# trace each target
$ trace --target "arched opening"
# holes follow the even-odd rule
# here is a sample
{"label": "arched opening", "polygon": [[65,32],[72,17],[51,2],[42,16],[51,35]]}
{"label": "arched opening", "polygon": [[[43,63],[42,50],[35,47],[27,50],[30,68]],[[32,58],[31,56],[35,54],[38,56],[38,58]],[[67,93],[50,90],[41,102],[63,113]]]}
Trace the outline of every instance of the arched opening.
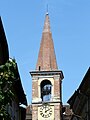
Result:
{"label": "arched opening", "polygon": [[43,102],[48,101],[50,101],[51,97],[52,84],[51,83],[49,80],[45,80],[41,82],[41,87],[40,85],[41,89],[41,98]]}

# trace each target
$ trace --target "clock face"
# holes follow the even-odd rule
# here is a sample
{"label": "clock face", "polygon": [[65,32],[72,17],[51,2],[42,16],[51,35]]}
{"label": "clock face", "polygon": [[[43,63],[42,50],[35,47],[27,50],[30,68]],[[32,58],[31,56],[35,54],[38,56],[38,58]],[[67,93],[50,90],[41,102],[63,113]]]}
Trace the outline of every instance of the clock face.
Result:
{"label": "clock face", "polygon": [[44,105],[40,107],[40,115],[45,118],[47,118],[51,116],[52,114],[52,108],[48,105]]}

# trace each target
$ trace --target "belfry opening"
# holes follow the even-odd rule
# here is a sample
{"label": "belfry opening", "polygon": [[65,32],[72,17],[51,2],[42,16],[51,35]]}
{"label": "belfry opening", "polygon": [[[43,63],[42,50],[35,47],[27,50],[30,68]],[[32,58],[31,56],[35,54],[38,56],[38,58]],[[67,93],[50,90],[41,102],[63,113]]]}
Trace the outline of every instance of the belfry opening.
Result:
{"label": "belfry opening", "polygon": [[41,90],[41,96],[42,102],[46,102],[51,100],[51,95],[52,85],[50,81],[49,80],[46,80],[42,81],[40,86]]}

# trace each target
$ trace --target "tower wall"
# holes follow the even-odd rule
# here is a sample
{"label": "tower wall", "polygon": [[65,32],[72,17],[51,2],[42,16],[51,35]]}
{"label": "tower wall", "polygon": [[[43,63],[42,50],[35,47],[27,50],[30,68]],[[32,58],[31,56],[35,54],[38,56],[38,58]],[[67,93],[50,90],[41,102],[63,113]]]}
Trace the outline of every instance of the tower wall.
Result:
{"label": "tower wall", "polygon": [[61,120],[62,118],[62,92],[61,85],[63,77],[63,75],[62,71],[58,70],[56,59],[56,57],[54,47],[52,36],[51,30],[50,29],[50,25],[49,16],[47,13],[45,19],[44,27],[43,31],[42,36],[38,58],[37,62],[36,69],[35,71],[30,72],[32,77],[32,120]]}
{"label": "tower wall", "polygon": [[[61,98],[62,100],[61,95],[62,93],[61,88],[61,84],[63,77],[60,76],[63,76],[61,71],[55,71],[57,72],[51,71],[46,72],[48,71],[41,72],[43,71],[38,72],[40,71],[36,72],[35,70],[35,72],[31,72],[32,80],[32,120],[61,120],[61,112],[62,104],[61,100],[62,102]],[[51,83],[52,84],[51,97],[50,101],[43,102],[41,98],[41,88],[40,90],[41,84],[42,82],[46,80],[49,80]],[[43,118],[40,114],[40,109],[42,105],[43,107],[45,103],[46,106],[46,104],[51,108],[52,112],[50,116],[51,117],[45,118]]]}

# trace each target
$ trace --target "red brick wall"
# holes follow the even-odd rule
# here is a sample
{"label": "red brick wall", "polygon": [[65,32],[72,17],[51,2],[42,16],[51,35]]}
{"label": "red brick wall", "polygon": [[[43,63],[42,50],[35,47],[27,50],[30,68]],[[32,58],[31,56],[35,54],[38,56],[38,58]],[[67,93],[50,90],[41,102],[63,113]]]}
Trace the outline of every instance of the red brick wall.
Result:
{"label": "red brick wall", "polygon": [[38,120],[38,107],[34,105],[32,105],[32,120]]}
{"label": "red brick wall", "polygon": [[54,108],[54,112],[55,120],[60,120],[60,105],[55,105]]}
{"label": "red brick wall", "polygon": [[60,89],[61,91],[60,81],[59,80],[55,80],[54,83],[54,95],[58,97],[60,97],[61,92]]}
{"label": "red brick wall", "polygon": [[38,81],[33,81],[32,84],[32,98],[34,98],[38,97]]}

